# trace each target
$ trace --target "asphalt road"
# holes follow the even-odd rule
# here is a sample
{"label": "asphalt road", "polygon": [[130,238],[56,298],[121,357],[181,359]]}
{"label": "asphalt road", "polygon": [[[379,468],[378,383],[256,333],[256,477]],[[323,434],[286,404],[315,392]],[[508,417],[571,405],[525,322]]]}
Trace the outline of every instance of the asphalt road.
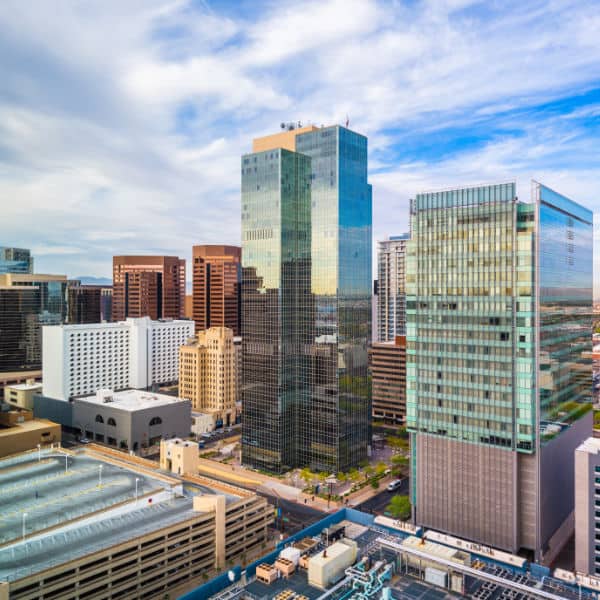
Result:
{"label": "asphalt road", "polygon": [[391,498],[395,495],[407,495],[409,492],[409,481],[406,477],[401,487],[393,492],[389,492],[385,489],[366,501],[356,506],[357,509],[368,513],[383,515],[386,507],[390,502]]}
{"label": "asphalt road", "polygon": [[258,492],[261,496],[265,497],[274,508],[281,507],[281,516],[274,523],[274,527],[283,532],[289,535],[301,530],[324,517],[328,514],[303,503],[297,503],[262,492]]}

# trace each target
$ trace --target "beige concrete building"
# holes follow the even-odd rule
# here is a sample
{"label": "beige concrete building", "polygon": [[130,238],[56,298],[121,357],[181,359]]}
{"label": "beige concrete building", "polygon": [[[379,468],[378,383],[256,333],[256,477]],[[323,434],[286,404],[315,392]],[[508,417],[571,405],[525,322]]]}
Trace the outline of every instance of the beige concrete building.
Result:
{"label": "beige concrete building", "polygon": [[42,370],[32,370],[34,371],[10,372],[4,372],[0,373],[0,401],[4,400],[4,394],[7,387],[19,384],[27,383],[32,380],[35,382],[41,382],[42,376]]}
{"label": "beige concrete building", "polygon": [[24,410],[12,410],[0,413],[0,457],[33,449],[39,445],[43,447],[61,442],[61,426],[48,420],[42,419],[34,419],[32,411]]}
{"label": "beige concrete building", "polygon": [[[166,474],[154,462],[91,444],[76,452],[53,449],[18,455],[0,461],[0,469],[8,468],[21,484],[35,485],[40,494],[19,495],[6,505],[6,510],[20,515],[2,528],[3,542],[0,550],[0,597],[15,600],[89,600],[177,598],[233,564],[246,564],[266,550],[267,528],[274,514],[265,499],[245,490],[201,476]],[[44,478],[32,472],[32,459],[43,464]],[[97,479],[90,481],[90,473],[97,474]]]}
{"label": "beige concrete building", "polygon": [[192,441],[183,440],[179,438],[173,438],[168,440],[161,440],[160,447],[160,468],[180,475],[185,474],[190,474],[194,475],[198,472],[199,460],[199,448],[198,444]]}
{"label": "beige concrete building", "polygon": [[192,410],[213,415],[215,426],[229,426],[235,422],[237,377],[236,370],[236,351],[232,330],[224,327],[213,327],[199,333],[185,345],[180,348],[179,367],[179,397],[192,401]]}
{"label": "beige concrete building", "polygon": [[4,390],[4,401],[13,406],[22,409],[33,411],[33,398],[35,394],[42,394],[42,382],[37,382],[33,379],[29,379],[24,383],[19,383],[11,385],[7,385]]}
{"label": "beige concrete building", "polygon": [[600,501],[600,438],[589,438],[576,449],[575,455],[575,569],[579,572],[592,575],[600,575],[600,509],[598,505]]}

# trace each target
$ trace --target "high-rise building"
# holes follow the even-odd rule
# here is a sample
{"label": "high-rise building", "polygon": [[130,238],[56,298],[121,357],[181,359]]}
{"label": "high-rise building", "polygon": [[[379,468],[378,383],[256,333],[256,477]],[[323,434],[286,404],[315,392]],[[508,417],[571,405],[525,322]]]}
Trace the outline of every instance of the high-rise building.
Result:
{"label": "high-rise building", "polygon": [[214,327],[226,327],[232,330],[236,336],[240,334],[240,293],[241,271],[241,248],[237,246],[215,245],[201,245],[193,247],[193,292],[192,309],[197,331]]}
{"label": "high-rise building", "polygon": [[340,126],[318,128],[310,126],[253,141],[253,154],[242,157],[242,233],[243,247],[242,322],[244,391],[242,452],[245,463],[279,472],[298,465],[331,472],[343,471],[367,458],[370,430],[370,398],[367,350],[371,335],[371,233],[372,213],[371,188],[367,180],[367,138]]}
{"label": "high-rise building", "polygon": [[147,316],[154,320],[164,318],[176,319],[184,316],[185,308],[185,260],[172,256],[114,256],[113,261],[113,293],[112,320],[119,321],[129,317],[136,318]]}
{"label": "high-rise building", "polygon": [[41,351],[41,329],[43,325],[60,324],[65,322],[67,315],[67,277],[60,275],[49,275],[13,273],[0,275],[0,372],[34,371],[40,369],[42,364]]}
{"label": "high-rise building", "polygon": [[574,449],[591,433],[591,359],[592,265],[592,212],[542,185],[534,182],[532,203],[518,202],[514,182],[420,194],[411,203],[411,239],[407,245],[407,420],[412,442],[412,499],[417,523],[512,552],[529,550],[542,562],[550,562],[572,532]]}
{"label": "high-rise building", "polygon": [[379,342],[393,342],[396,336],[404,336],[406,332],[406,313],[405,274],[406,244],[410,237],[408,233],[396,236],[390,236],[388,240],[378,242],[378,284],[377,307],[378,315],[377,322]]}
{"label": "high-rise building", "polygon": [[591,437],[586,440],[575,450],[575,477],[574,484],[575,506],[575,568],[577,572],[596,576],[600,575],[600,533],[600,509],[597,503],[600,492],[600,439]]}
{"label": "high-rise building", "polygon": [[176,382],[178,378],[178,361],[179,347],[194,334],[194,322],[185,320],[152,321],[147,317],[119,322],[43,327],[43,392],[46,397],[67,401],[75,397],[93,394],[99,389],[108,388],[115,390],[130,388],[147,388],[156,384],[166,384]]}
{"label": "high-rise building", "polygon": [[102,321],[101,308],[102,288],[99,286],[84,286],[77,280],[70,280],[68,283],[68,322],[73,324],[98,323]]}
{"label": "high-rise building", "polygon": [[222,327],[213,327],[198,332],[196,338],[190,340],[179,349],[179,396],[192,402],[192,410],[213,415],[214,427],[229,426],[235,422],[237,376],[236,369],[236,351],[232,329]]}
{"label": "high-rise building", "polygon": [[0,274],[13,273],[20,273],[29,274],[33,273],[33,258],[28,249],[5,247],[0,247]]}
{"label": "high-rise building", "polygon": [[372,419],[391,425],[401,426],[405,424],[406,416],[406,341],[404,336],[397,336],[395,341],[373,343],[370,350],[370,366],[372,382]]}

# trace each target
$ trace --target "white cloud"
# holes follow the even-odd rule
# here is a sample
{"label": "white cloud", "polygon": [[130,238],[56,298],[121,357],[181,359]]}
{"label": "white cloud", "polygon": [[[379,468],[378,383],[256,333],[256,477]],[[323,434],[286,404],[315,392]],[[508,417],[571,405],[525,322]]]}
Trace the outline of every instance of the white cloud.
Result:
{"label": "white cloud", "polygon": [[[595,140],[580,123],[595,116],[598,102],[556,115],[535,112],[536,105],[592,89],[600,79],[600,47],[596,6],[584,1],[484,3],[459,0],[412,2],[344,1],[253,3],[248,15],[214,2],[195,3],[185,0],[140,0],[83,5],[77,2],[39,3],[34,11],[14,0],[0,12],[0,193],[3,217],[0,227],[2,242],[37,249],[36,265],[39,270],[110,276],[112,254],[163,252],[189,257],[192,244],[207,242],[239,243],[239,158],[250,149],[252,137],[274,131],[282,120],[311,119],[317,123],[343,122],[348,114],[353,128],[369,136],[375,207],[375,235],[398,232],[408,227],[408,199],[421,189],[513,177],[526,181],[530,174],[593,207],[600,178]],[[435,151],[439,133],[452,128],[458,141],[474,130],[497,125],[500,113],[504,130],[475,148]],[[413,145],[432,148],[422,156]]]}

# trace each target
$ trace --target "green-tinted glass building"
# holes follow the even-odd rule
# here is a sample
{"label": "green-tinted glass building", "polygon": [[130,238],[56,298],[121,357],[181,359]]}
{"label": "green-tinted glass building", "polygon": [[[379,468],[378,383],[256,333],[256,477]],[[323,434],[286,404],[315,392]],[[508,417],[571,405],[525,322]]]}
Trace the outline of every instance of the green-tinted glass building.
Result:
{"label": "green-tinted glass building", "polygon": [[[296,466],[331,472],[344,471],[365,459],[369,442],[370,391],[367,370],[367,349],[371,334],[371,243],[372,209],[371,188],[367,180],[367,139],[341,126],[322,128],[310,127],[254,141],[256,153],[242,157],[242,251],[243,423],[242,451],[245,464],[280,472]],[[302,219],[297,220],[290,234],[295,243],[287,263],[279,249],[283,241],[270,234],[273,220],[286,203],[286,180],[284,175],[289,172],[294,188],[301,192]],[[262,331],[256,324],[267,314],[270,323],[275,321],[273,306],[281,313],[282,324],[289,322],[289,329],[278,329],[271,325]],[[298,165],[294,171],[285,168],[281,157],[280,174],[267,165],[277,156],[294,158]],[[277,347],[280,354],[290,348],[289,364],[269,356]],[[289,286],[284,279],[288,271],[292,274]],[[256,180],[257,176],[267,178],[270,184]],[[273,296],[273,301],[261,300],[261,296]]]}
{"label": "green-tinted glass building", "polygon": [[591,431],[592,212],[535,182],[531,204],[518,201],[514,183],[422,193],[411,204],[412,237],[407,252],[407,422],[412,438],[412,498],[417,523],[511,551],[530,551],[540,560],[550,561],[572,532],[573,450]]}

